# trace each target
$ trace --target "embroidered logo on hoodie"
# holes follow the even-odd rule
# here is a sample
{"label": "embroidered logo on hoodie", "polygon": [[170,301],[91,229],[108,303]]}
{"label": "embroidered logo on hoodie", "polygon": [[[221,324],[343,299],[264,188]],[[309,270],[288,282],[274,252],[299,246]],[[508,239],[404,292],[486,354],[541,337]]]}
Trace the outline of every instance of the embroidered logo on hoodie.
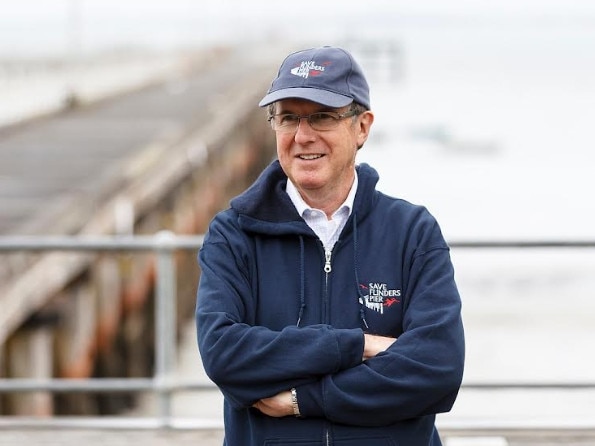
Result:
{"label": "embroidered logo on hoodie", "polygon": [[373,282],[366,285],[362,284],[359,285],[364,294],[360,299],[360,304],[366,305],[364,306],[381,314],[384,314],[384,309],[396,304],[400,303],[401,291],[400,289],[389,289],[386,283]]}

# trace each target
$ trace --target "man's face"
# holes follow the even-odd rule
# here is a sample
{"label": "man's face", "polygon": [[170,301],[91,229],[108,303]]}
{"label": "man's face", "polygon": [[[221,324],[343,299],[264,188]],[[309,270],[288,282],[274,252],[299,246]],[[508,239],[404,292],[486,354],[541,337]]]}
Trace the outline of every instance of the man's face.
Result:
{"label": "man's face", "polygon": [[[373,118],[372,113],[368,111],[358,116],[341,119],[336,127],[330,130],[318,131],[312,129],[306,119],[302,119],[296,132],[276,133],[278,159],[285,173],[297,187],[307,203],[309,196],[326,197],[347,194],[353,181],[356,151],[366,141]],[[349,106],[338,109],[332,109],[310,101],[295,99],[277,101],[275,114],[290,113],[302,116],[321,111],[332,111],[343,113],[349,110]]]}

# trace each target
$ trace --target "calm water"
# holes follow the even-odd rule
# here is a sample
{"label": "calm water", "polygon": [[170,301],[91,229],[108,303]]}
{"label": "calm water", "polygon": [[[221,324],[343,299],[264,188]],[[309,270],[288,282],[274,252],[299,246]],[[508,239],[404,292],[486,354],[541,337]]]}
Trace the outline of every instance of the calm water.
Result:
{"label": "calm water", "polygon": [[[591,168],[595,163],[595,134],[591,128],[595,113],[595,57],[595,30],[499,27],[472,31],[445,26],[425,33],[421,28],[404,34],[404,77],[391,83],[382,69],[375,73],[373,104],[377,114],[376,133],[358,156],[378,168],[381,174],[380,188],[387,192],[427,206],[438,219],[448,240],[501,239],[595,239],[595,204],[591,196],[595,183]],[[534,250],[476,251],[452,250],[464,306],[468,348],[466,381],[526,381],[595,381],[595,358],[590,352],[595,339],[595,249],[587,250]],[[590,420],[595,406],[595,391],[525,391],[495,392],[463,391],[450,417],[491,417],[507,420]]]}

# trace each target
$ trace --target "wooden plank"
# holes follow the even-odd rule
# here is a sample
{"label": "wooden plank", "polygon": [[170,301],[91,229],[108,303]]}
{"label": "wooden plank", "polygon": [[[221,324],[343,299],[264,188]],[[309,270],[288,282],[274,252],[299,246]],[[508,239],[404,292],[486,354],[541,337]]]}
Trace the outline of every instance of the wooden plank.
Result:
{"label": "wooden plank", "polygon": [[4,343],[11,334],[29,317],[44,306],[54,296],[64,289],[69,282],[84,270],[89,263],[93,256],[87,253],[59,252],[42,256],[40,260],[32,265],[28,270],[0,288],[0,306],[3,310],[0,314],[0,345]]}
{"label": "wooden plank", "polygon": [[[8,369],[8,374],[12,377],[46,379],[53,375],[53,327],[42,326],[29,329],[20,330],[17,335],[11,338],[8,347],[9,354]],[[38,416],[45,417],[53,414],[53,400],[50,392],[30,392],[22,394],[12,394],[7,397],[7,404],[11,414],[17,415]]]}
{"label": "wooden plank", "polygon": [[55,351],[57,376],[65,378],[86,378],[92,376],[95,351],[97,324],[97,291],[92,282],[82,281],[74,287],[70,287],[62,292],[58,298],[59,302],[58,307],[60,311],[60,322],[56,330],[56,336]]}

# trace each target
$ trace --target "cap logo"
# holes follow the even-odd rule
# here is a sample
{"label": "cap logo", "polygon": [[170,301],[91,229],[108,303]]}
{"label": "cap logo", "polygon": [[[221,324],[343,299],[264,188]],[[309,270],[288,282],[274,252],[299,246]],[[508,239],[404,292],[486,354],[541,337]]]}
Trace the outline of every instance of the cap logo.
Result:
{"label": "cap logo", "polygon": [[299,66],[294,67],[290,70],[291,74],[307,79],[310,76],[317,76],[321,74],[325,71],[326,66],[330,65],[330,62],[323,63],[323,65],[316,65],[315,61],[309,60],[311,61],[302,61]]}

